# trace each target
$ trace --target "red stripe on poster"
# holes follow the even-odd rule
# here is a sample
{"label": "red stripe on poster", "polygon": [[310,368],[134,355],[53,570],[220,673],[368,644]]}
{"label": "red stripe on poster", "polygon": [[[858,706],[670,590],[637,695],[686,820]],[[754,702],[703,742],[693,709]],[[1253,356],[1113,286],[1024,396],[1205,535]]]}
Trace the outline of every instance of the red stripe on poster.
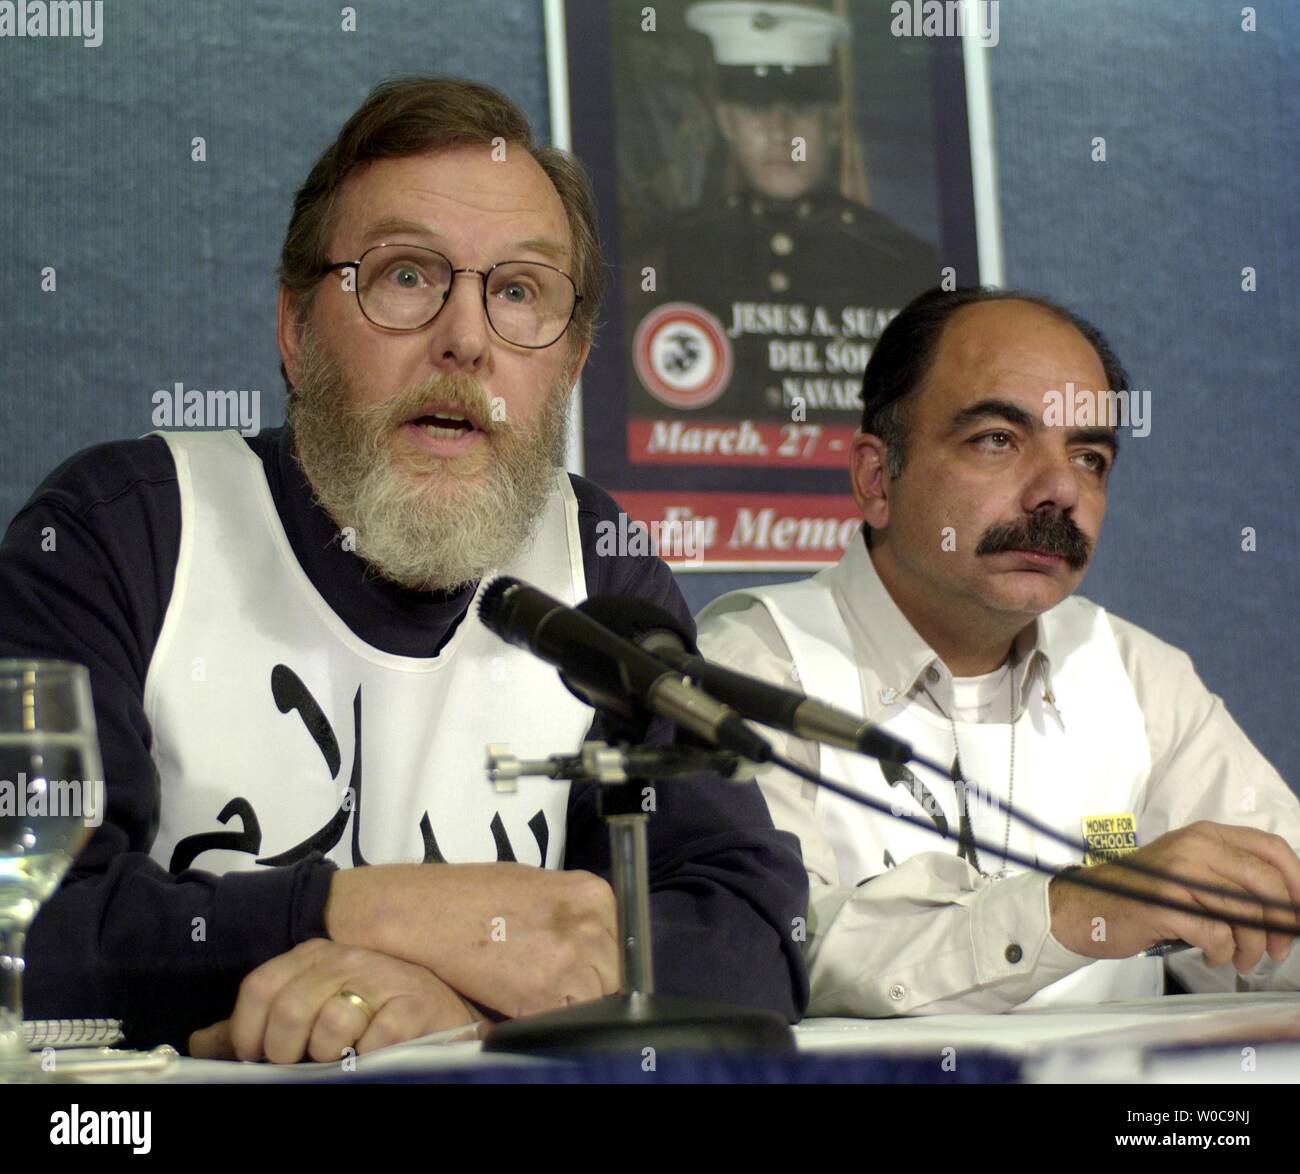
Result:
{"label": "red stripe on poster", "polygon": [[847,468],[851,443],[857,429],[853,426],[787,422],[779,423],[745,420],[630,419],[628,423],[628,450],[631,463],[720,466],[782,466],[806,468]]}

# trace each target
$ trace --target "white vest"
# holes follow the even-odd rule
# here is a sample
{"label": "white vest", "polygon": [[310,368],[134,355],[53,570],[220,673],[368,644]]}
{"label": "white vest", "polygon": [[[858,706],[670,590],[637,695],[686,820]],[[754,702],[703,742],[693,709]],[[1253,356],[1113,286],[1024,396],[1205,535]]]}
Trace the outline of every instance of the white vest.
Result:
{"label": "white vest", "polygon": [[[1103,610],[1081,597],[1070,597],[1040,617],[1041,631],[1051,658],[1055,707],[1047,705],[1037,676],[1026,685],[1031,690],[1017,727],[1013,807],[1077,841],[1083,839],[1084,817],[1139,812],[1151,761],[1144,720]],[[838,566],[801,581],[734,592],[708,605],[700,619],[714,610],[735,610],[739,598],[762,603],[787,645],[805,693],[865,718],[864,682],[855,662],[851,637],[831,589]],[[921,852],[956,852],[958,807],[955,783],[924,766],[909,767],[941,810],[954,839],[948,840],[819,788],[814,816],[835,855],[841,885],[853,886]],[[1044,988],[1027,1005],[1152,997],[1163,993],[1163,962],[1157,958],[1098,961]],[[1005,720],[985,723],[955,722],[963,772],[971,789],[1007,802],[1011,736]],[[820,772],[893,808],[935,823],[906,781],[890,786],[876,760],[824,745],[820,749]],[[903,695],[874,716],[879,728],[912,744],[916,752],[942,764],[954,761],[953,725],[924,705]],[[1013,820],[1008,849],[1050,867],[1081,863],[1078,854]],[[1005,814],[977,801],[971,804],[975,836],[1000,848],[1005,837]],[[980,851],[980,865],[990,873],[1003,868],[1000,854]],[[1008,862],[1011,874],[1025,869]]]}
{"label": "white vest", "polygon": [[[575,750],[590,726],[591,712],[564,688],[552,667],[490,633],[477,618],[477,598],[437,657],[426,659],[394,655],[369,646],[353,633],[313,587],[284,534],[260,459],[237,432],[163,434],[174,458],[181,501],[181,536],[173,592],[145,683],[144,700],[161,787],[161,823],[150,853],[163,867],[194,867],[214,873],[292,862],[316,848],[340,865],[405,861],[489,862],[501,859],[555,868],[563,863],[568,787],[550,780],[524,779],[515,794],[497,794],[485,775],[486,743],[503,742],[523,758]],[[572,605],[586,597],[576,503],[567,474],[560,469],[534,541],[504,570]]]}

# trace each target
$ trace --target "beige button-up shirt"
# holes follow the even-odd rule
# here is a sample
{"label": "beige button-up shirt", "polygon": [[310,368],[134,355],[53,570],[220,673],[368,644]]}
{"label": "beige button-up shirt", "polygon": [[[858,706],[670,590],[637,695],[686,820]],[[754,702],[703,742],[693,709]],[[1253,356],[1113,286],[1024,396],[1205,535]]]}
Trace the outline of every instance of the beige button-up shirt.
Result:
{"label": "beige button-up shirt", "polygon": [[[761,767],[757,777],[776,825],[799,836],[811,885],[807,954],[813,987],[809,1015],[852,1016],[1005,1011],[1093,960],[1062,947],[1050,932],[1047,876],[1029,871],[995,881],[981,875],[964,860],[939,850],[916,855],[860,886],[837,875],[836,860],[813,815],[817,788],[775,766]],[[1139,825],[1143,844],[1198,819],[1249,826],[1279,834],[1300,850],[1300,802],[1196,674],[1189,656],[1142,629],[1107,613],[1121,659],[1134,688],[1149,741],[1151,768],[1142,791]],[[952,675],[893,602],[861,540],[857,538],[836,571],[832,595],[850,634],[868,721],[897,698],[926,690],[945,713],[953,703]],[[798,689],[790,653],[765,607],[756,604],[702,620],[699,643],[706,657],[785,688]],[[1281,966],[1266,958],[1252,975],[1240,980],[1230,964],[1210,972],[1198,950],[1169,956],[1165,963],[1190,990],[1300,989],[1300,947]],[[1053,707],[1052,653],[1034,623],[1017,640],[1010,660],[1019,698],[1029,697],[1032,677],[1040,676],[1042,702]],[[818,745],[765,729],[779,751],[813,770],[819,770]]]}

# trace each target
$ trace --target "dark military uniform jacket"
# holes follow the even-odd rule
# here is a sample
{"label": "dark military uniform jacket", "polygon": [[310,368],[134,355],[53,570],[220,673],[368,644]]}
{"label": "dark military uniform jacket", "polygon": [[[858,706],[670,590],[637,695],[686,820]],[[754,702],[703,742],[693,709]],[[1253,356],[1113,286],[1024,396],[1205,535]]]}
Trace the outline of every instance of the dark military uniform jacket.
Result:
{"label": "dark military uniform jacket", "polygon": [[[788,203],[753,195],[731,196],[723,203],[628,229],[623,253],[627,323],[629,350],[629,406],[631,415],[769,421],[803,418],[830,424],[857,424],[862,373],[871,347],[891,317],[918,293],[941,282],[940,259],[932,246],[871,209],[827,192]],[[667,385],[689,379],[692,369],[702,374],[717,364],[715,384],[698,404],[683,404]],[[720,343],[709,329],[697,330],[691,308],[713,320],[726,341]],[[674,318],[674,306],[682,306],[685,318]]]}

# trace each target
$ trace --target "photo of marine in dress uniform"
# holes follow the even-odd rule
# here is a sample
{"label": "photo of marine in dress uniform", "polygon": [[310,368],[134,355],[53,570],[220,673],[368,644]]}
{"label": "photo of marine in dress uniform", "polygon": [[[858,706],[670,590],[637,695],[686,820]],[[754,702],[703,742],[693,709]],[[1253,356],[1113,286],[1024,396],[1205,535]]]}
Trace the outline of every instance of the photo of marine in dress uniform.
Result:
{"label": "photo of marine in dress uniform", "polygon": [[[694,463],[705,455],[682,443],[683,431],[651,426],[651,421],[754,422],[768,439],[760,455],[755,432],[743,433],[747,453],[806,467],[843,459],[844,454],[803,442],[790,446],[779,425],[799,420],[852,429],[859,411],[858,388],[871,345],[894,313],[920,291],[941,281],[941,262],[935,246],[869,206],[867,177],[851,99],[851,22],[838,12],[808,5],[720,0],[685,6],[684,23],[701,63],[694,110],[678,98],[675,183],[698,190],[672,193],[685,207],[627,208],[624,217],[623,272],[628,359],[629,459]],[[661,176],[657,192],[633,193],[630,199],[666,198]],[[707,142],[710,150],[702,161],[684,158]]]}

